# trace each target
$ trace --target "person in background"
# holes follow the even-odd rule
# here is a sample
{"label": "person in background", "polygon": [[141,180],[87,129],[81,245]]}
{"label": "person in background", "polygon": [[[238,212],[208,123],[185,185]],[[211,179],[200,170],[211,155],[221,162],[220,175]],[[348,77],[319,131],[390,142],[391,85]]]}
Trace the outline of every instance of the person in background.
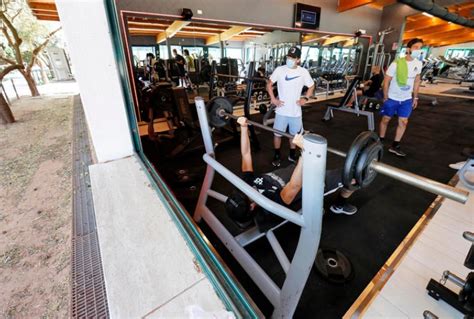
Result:
{"label": "person in background", "polygon": [[179,85],[177,86],[182,87],[186,87],[186,78],[185,68],[186,62],[183,56],[179,54],[178,53],[176,49],[173,49],[173,54],[175,58],[176,63],[178,67]]}
{"label": "person in background", "polygon": [[192,90],[192,82],[190,78],[190,73],[193,73],[197,70],[195,70],[195,65],[194,58],[190,55],[189,50],[185,49],[186,50],[183,50],[185,61],[186,59],[187,72],[185,77],[186,83],[187,88],[191,90]]}
{"label": "person in background", "polygon": [[[372,77],[368,80],[362,83],[364,88],[357,90],[357,96],[361,96],[365,97],[360,102],[360,104],[365,104],[367,98],[371,98],[375,97],[375,95],[380,89],[384,80],[381,70],[380,66],[372,66]],[[353,106],[355,98],[352,94],[352,96],[348,103],[349,106]]]}
{"label": "person in background", "polygon": [[[302,115],[301,107],[313,96],[314,88],[314,82],[308,70],[299,66],[301,55],[301,50],[295,46],[289,49],[286,58],[286,65],[277,67],[272,74],[267,82],[267,91],[270,97],[272,105],[275,105],[275,119],[273,128],[284,132],[288,129],[290,134],[295,135],[303,130]],[[280,152],[281,144],[281,135],[274,133],[274,157],[272,163],[273,166],[278,167],[281,165],[281,156]],[[290,153],[287,159],[291,162],[296,163],[297,159],[296,154],[296,147],[290,139]],[[273,87],[273,83],[277,83],[278,97],[274,96]],[[302,95],[302,90],[304,86],[309,87],[305,95]]]}
{"label": "person in background", "polygon": [[389,149],[390,152],[400,157],[405,157],[406,153],[401,150],[400,143],[407,127],[409,118],[412,112],[418,106],[418,93],[420,85],[420,74],[422,70],[422,63],[420,59],[422,52],[423,40],[416,38],[411,40],[407,44],[406,57],[397,59],[391,63],[386,72],[383,85],[384,103],[380,111],[382,116],[379,127],[379,134],[381,141],[384,141],[388,125],[391,119],[394,115],[398,115],[398,124],[394,141]]}

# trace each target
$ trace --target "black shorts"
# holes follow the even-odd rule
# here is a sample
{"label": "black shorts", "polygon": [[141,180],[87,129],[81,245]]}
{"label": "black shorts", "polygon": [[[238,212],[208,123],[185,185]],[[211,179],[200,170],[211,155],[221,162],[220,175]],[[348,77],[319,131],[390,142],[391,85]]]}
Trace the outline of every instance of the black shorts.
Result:
{"label": "black shorts", "polygon": [[[342,178],[343,168],[336,168],[338,169],[326,170],[325,179],[325,193],[334,191],[342,187]],[[275,175],[281,179],[285,183],[282,186],[286,185],[290,180],[294,170],[296,166],[295,164],[291,164],[284,168],[280,168],[269,173],[265,174],[270,176]],[[251,177],[250,178],[246,177],[246,181],[250,184]],[[251,172],[252,176],[255,174]]]}

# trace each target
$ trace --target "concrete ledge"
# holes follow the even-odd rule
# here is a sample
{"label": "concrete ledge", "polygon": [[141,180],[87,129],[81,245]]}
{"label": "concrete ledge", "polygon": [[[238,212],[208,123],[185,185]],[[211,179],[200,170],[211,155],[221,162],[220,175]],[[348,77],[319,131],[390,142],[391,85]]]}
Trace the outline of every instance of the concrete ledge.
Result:
{"label": "concrete ledge", "polygon": [[126,318],[150,316],[157,317],[169,315],[182,317],[187,316],[183,306],[195,305],[207,313],[218,313],[227,317],[233,315],[225,312],[225,307],[200,269],[195,259],[151,184],[138,158],[134,156],[119,160],[90,166],[90,174],[104,274],[110,314],[112,318]]}

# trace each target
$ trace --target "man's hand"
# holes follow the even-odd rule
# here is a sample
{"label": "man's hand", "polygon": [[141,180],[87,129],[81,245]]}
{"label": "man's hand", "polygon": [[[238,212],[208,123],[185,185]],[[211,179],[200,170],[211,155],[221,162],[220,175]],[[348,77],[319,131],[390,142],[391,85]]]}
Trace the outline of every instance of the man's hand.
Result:
{"label": "man's hand", "polygon": [[299,133],[300,134],[296,134],[293,138],[292,143],[299,147],[301,149],[303,149],[303,134]]}
{"label": "man's hand", "polygon": [[284,105],[284,102],[276,98],[272,98],[271,100],[271,104],[275,105],[276,107],[280,107]]}
{"label": "man's hand", "polygon": [[308,101],[304,98],[300,98],[300,99],[296,101],[296,104],[300,106],[304,106],[307,102]]}
{"label": "man's hand", "polygon": [[248,125],[247,118],[245,117],[240,117],[237,119],[237,123],[242,127],[247,127]]}
{"label": "man's hand", "polygon": [[418,100],[418,98],[413,98],[413,101],[412,108],[415,109],[417,108]]}

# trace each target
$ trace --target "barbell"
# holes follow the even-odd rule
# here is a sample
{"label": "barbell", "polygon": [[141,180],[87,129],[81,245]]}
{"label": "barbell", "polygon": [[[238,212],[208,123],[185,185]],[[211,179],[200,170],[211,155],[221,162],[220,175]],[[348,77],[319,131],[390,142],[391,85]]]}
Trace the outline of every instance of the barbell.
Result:
{"label": "barbell", "polygon": [[[444,184],[381,162],[383,154],[383,146],[377,134],[368,130],[358,135],[352,143],[347,154],[341,151],[327,146],[327,151],[333,154],[346,158],[344,166],[343,179],[343,183],[346,188],[350,190],[355,190],[369,186],[375,178],[378,173],[435,194],[443,196],[461,203],[465,203],[469,197],[469,192]],[[230,119],[238,119],[238,116],[233,115],[233,107],[231,102],[225,97],[216,97],[208,103],[207,108],[210,125],[214,127],[222,127],[229,123]],[[247,119],[248,124],[292,139],[294,136],[286,132],[281,131]]]}

